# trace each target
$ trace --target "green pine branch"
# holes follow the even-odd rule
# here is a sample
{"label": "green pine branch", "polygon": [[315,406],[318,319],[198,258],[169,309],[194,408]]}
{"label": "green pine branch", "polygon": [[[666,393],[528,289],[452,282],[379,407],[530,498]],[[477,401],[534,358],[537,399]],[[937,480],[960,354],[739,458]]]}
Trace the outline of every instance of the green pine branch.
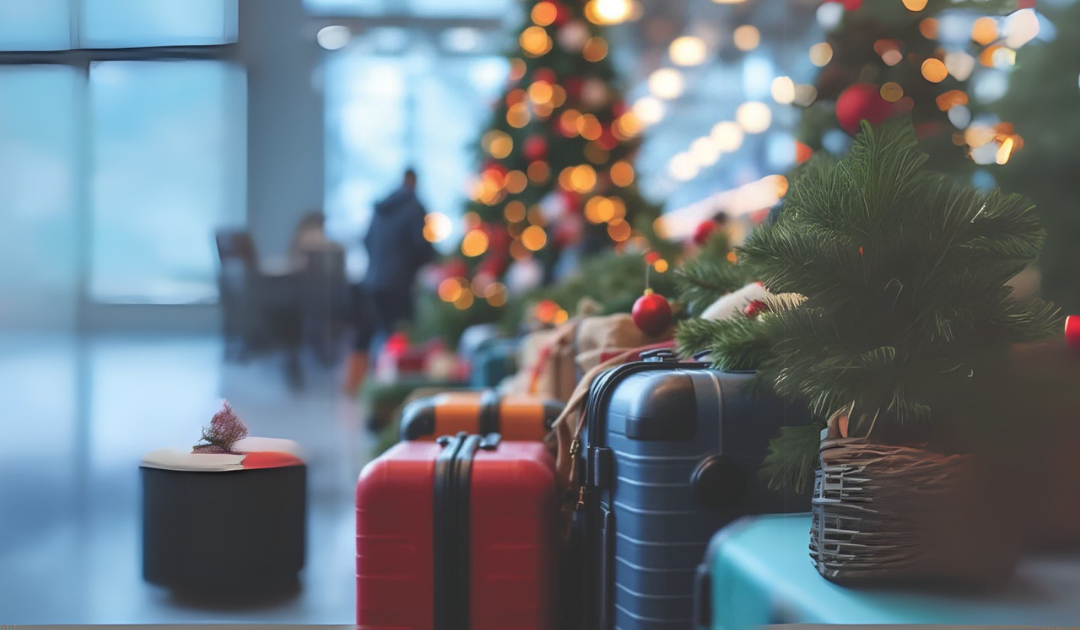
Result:
{"label": "green pine branch", "polygon": [[[800,294],[806,301],[771,305],[771,310],[754,319],[740,318],[723,322],[686,322],[678,337],[682,353],[705,348],[719,368],[759,370],[761,380],[783,397],[807,405],[817,421],[816,428],[835,411],[853,402],[863,418],[876,418],[873,431],[881,439],[918,439],[963,423],[955,414],[974,407],[962,404],[964,391],[995,392],[992,380],[1011,343],[1036,340],[1060,333],[1061,315],[1052,304],[1040,301],[1017,305],[1005,283],[1038,256],[1043,236],[1031,203],[1017,196],[972,190],[927,170],[909,120],[895,120],[872,129],[866,124],[845,159],[816,156],[795,174],[778,222],[758,228],[740,250],[740,264],[774,292]],[[814,428],[785,431],[773,444],[763,473],[775,485],[806,486],[819,443]],[[869,423],[856,423],[853,431],[868,431]],[[981,387],[968,384],[973,376]]]}

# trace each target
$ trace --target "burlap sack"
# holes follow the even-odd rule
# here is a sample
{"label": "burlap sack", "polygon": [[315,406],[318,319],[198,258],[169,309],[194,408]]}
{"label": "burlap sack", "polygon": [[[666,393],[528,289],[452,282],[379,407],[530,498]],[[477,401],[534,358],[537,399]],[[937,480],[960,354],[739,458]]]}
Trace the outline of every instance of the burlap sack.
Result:
{"label": "burlap sack", "polygon": [[505,394],[527,394],[567,402],[576,384],[576,367],[574,361],[575,350],[574,343],[580,319],[573,319],[554,329],[538,331],[527,335],[523,340],[518,357],[519,372],[508,379],[498,388]]}

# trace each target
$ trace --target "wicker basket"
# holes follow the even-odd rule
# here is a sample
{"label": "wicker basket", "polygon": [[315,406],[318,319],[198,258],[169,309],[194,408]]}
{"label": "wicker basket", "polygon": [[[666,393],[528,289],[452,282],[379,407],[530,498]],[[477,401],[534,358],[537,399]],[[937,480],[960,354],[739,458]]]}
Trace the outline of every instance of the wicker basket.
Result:
{"label": "wicker basket", "polygon": [[821,467],[817,474],[813,499],[810,554],[820,573],[829,580],[843,584],[937,580],[973,582],[997,581],[1009,576],[1019,555],[1020,543],[996,513],[1004,506],[996,505],[975,457],[968,455],[944,455],[916,447],[887,445],[856,437],[825,438],[821,444]]}

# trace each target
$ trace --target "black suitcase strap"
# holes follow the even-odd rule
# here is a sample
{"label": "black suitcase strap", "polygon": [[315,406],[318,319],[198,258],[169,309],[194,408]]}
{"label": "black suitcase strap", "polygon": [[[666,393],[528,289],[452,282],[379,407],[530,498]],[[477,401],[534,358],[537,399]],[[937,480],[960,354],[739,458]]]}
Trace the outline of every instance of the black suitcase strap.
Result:
{"label": "black suitcase strap", "polygon": [[470,599],[471,576],[470,571],[470,493],[473,461],[477,450],[494,450],[502,439],[497,433],[484,437],[462,433],[452,437],[442,436],[436,441],[445,448],[436,459],[433,492],[433,565],[434,589],[433,596],[434,630],[468,630],[471,622]]}
{"label": "black suitcase strap", "polygon": [[482,392],[480,399],[480,414],[478,424],[478,433],[481,435],[495,434],[500,432],[500,417],[501,397],[497,391],[493,389],[487,389]]}

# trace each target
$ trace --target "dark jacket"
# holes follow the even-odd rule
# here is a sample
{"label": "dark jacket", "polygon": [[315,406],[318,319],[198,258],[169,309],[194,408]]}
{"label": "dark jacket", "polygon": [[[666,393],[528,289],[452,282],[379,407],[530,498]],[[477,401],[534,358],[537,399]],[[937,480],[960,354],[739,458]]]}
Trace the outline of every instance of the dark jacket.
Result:
{"label": "dark jacket", "polygon": [[369,258],[365,281],[367,287],[378,290],[411,291],[418,270],[433,259],[434,252],[432,246],[424,237],[425,211],[414,190],[406,186],[402,187],[377,204],[364,242]]}

